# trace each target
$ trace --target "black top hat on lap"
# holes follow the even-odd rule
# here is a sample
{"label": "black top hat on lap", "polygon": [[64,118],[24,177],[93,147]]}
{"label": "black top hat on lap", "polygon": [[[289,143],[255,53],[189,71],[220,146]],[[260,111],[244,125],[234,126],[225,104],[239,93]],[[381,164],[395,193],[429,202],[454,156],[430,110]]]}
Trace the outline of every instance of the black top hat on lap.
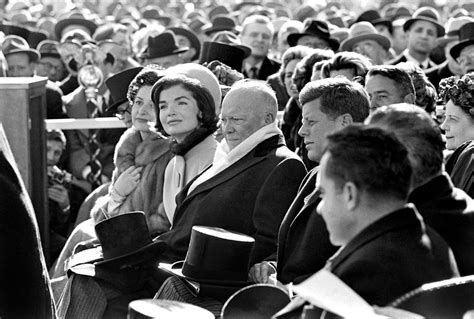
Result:
{"label": "black top hat on lap", "polygon": [[288,43],[291,47],[296,46],[299,39],[304,36],[315,36],[320,38],[328,42],[329,46],[333,51],[337,51],[339,47],[339,41],[331,36],[328,25],[325,21],[318,20],[312,19],[307,19],[304,23],[304,28],[302,33],[293,33],[289,34],[287,39]]}
{"label": "black top hat on lap", "polygon": [[474,44],[474,22],[469,22],[462,26],[459,30],[459,42],[450,49],[450,53],[453,58],[456,59],[458,58],[462,50],[466,47]]}
{"label": "black top hat on lap", "polygon": [[252,237],[239,233],[215,227],[193,226],[188,251],[184,262],[176,263],[168,270],[177,275],[196,282],[216,285],[229,286],[243,286],[247,284],[250,255],[252,249],[255,241]]}
{"label": "black top hat on lap", "polygon": [[[160,253],[166,249],[166,243],[159,241],[152,241],[147,225],[145,214],[139,211],[135,211],[129,213],[117,215],[102,221],[96,224],[95,229],[96,233],[101,245],[100,247],[84,250],[73,256],[69,262],[69,266],[74,273],[74,266],[80,266],[83,264],[93,263],[93,266],[110,267],[119,269],[141,264],[154,258],[158,258]],[[93,267],[79,267],[77,272],[86,275],[95,276],[95,272]]]}
{"label": "black top hat on lap", "polygon": [[108,112],[110,111],[115,112],[118,106],[127,101],[127,96],[128,88],[130,83],[135,77],[144,67],[136,67],[122,71],[111,76],[105,81],[105,83],[109,90],[112,98],[113,103],[108,107],[106,111]]}
{"label": "black top hat on lap", "polygon": [[217,42],[206,41],[204,42],[199,61],[200,64],[207,63],[211,62],[215,60],[219,61],[225,64],[235,70],[240,72],[242,68],[243,61],[246,57],[246,51],[239,47],[234,45]]}
{"label": "black top hat on lap", "polygon": [[154,37],[150,36],[148,39],[148,45],[141,55],[141,58],[146,59],[150,59],[168,56],[185,52],[189,50],[189,48],[185,47],[182,48],[178,47],[173,31],[166,31]]}

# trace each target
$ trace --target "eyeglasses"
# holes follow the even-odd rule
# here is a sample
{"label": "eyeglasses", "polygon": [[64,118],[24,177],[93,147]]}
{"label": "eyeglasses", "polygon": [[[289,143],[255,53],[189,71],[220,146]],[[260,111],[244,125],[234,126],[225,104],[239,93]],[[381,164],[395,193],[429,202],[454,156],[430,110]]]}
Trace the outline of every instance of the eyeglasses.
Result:
{"label": "eyeglasses", "polygon": [[126,113],[131,114],[131,109],[132,108],[128,107],[125,109],[121,110],[117,110],[115,113],[116,117],[120,119],[121,121],[124,117],[124,116]]}
{"label": "eyeglasses", "polygon": [[459,56],[457,61],[458,61],[459,64],[464,64],[468,62],[469,61],[474,61],[474,51],[472,51],[467,54]]}

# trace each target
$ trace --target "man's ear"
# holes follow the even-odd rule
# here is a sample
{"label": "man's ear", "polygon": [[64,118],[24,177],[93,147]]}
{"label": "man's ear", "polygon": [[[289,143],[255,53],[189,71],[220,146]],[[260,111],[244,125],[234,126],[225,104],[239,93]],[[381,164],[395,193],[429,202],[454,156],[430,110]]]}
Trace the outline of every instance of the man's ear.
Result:
{"label": "man's ear", "polygon": [[347,113],[340,115],[336,120],[340,127],[345,127],[354,123],[353,119],[351,115]]}
{"label": "man's ear", "polygon": [[343,187],[343,196],[345,203],[346,206],[349,211],[355,210],[358,206],[360,202],[360,199],[361,193],[357,186],[352,182],[346,182],[344,186]]}
{"label": "man's ear", "polygon": [[275,121],[275,117],[274,114],[270,113],[267,113],[264,120],[266,125],[273,123]]}
{"label": "man's ear", "polygon": [[410,104],[415,104],[416,99],[414,94],[413,93],[409,93],[411,94],[407,94],[404,98],[404,101],[403,102]]}

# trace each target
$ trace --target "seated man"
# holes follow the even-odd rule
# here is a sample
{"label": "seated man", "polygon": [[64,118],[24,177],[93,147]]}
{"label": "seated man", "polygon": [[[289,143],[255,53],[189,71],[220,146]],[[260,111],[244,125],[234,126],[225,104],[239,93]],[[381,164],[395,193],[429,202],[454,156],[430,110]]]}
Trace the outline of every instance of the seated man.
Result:
{"label": "seated man", "polygon": [[[317,167],[308,173],[303,182],[294,201],[285,216],[279,231],[278,244],[278,254],[276,251],[263,262],[253,266],[250,272],[250,276],[255,282],[266,283],[270,274],[277,272],[277,279],[284,284],[292,282],[299,283],[325,266],[327,259],[336,251],[336,247],[331,244],[325,224],[320,215],[316,214],[316,208],[319,202],[319,197],[315,190],[315,181],[319,168]],[[303,124],[298,133],[304,140],[310,160],[320,163],[325,135],[356,122],[363,122],[369,113],[369,97],[361,85],[343,78],[332,78],[312,82],[306,85],[299,96],[302,104]],[[276,268],[274,261],[277,260]]]}
{"label": "seated man", "polygon": [[403,294],[424,284],[457,276],[458,272],[452,253],[446,243],[437,233],[426,227],[421,217],[414,206],[407,203],[411,182],[412,172],[408,151],[394,135],[375,127],[350,126],[327,136],[327,145],[320,164],[320,172],[317,178],[317,188],[321,195],[321,201],[316,211],[322,216],[328,228],[330,241],[335,245],[343,247],[327,262],[326,268],[336,275],[370,304],[384,305]]}
{"label": "seated man", "polygon": [[474,249],[474,201],[462,190],[454,187],[449,176],[445,171],[443,165],[443,151],[445,147],[439,130],[434,122],[428,114],[418,106],[407,104],[395,104],[378,109],[368,120],[371,124],[393,132],[408,149],[413,169],[412,189],[408,200],[415,205],[426,223],[434,229],[443,237],[453,250],[461,275],[474,275],[474,257],[472,253]]}
{"label": "seated man", "polygon": [[225,139],[218,145],[212,166],[184,188],[176,197],[177,204],[172,230],[158,237],[170,246],[164,257],[170,261],[184,260],[189,243],[192,226],[197,225],[220,227],[252,236],[256,241],[251,257],[252,264],[261,261],[276,249],[278,229],[285,213],[296,195],[297,189],[306,171],[301,160],[285,146],[282,134],[276,124],[277,102],[274,92],[262,82],[254,81],[242,81],[236,83],[227,94],[223,102],[221,114],[222,130]]}

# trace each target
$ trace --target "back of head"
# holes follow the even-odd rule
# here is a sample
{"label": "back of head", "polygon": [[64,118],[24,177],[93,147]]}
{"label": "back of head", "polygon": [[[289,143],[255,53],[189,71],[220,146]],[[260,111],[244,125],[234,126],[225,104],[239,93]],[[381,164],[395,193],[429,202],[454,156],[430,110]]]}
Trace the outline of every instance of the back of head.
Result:
{"label": "back of head", "polygon": [[387,65],[382,65],[378,66],[374,66],[370,68],[367,74],[367,78],[372,76],[379,75],[385,77],[394,81],[403,97],[411,94],[415,97],[415,89],[411,78],[408,72],[401,68],[397,66]]}
{"label": "back of head", "polygon": [[417,187],[425,183],[442,172],[444,143],[439,130],[436,124],[432,119],[424,110],[417,106],[403,103],[404,104],[395,104],[378,108],[367,120],[368,124],[383,128],[394,133],[407,148],[409,152],[409,156],[413,169],[413,188]]}
{"label": "back of head", "polygon": [[363,122],[368,115],[370,104],[368,95],[364,89],[360,84],[341,77],[313,81],[307,84],[300,93],[299,99],[302,105],[320,98],[321,111],[330,117],[335,118],[344,114],[349,114],[354,122]]}
{"label": "back of head", "polygon": [[327,78],[331,77],[331,71],[335,71],[345,69],[353,70],[354,76],[362,77],[364,80],[368,71],[372,64],[368,58],[356,52],[352,52],[344,51],[336,54],[333,58],[329,60],[324,64],[322,68],[321,73],[322,78]]}
{"label": "back of head", "polygon": [[423,108],[429,113],[433,112],[435,109],[435,104],[437,99],[437,95],[436,90],[432,83],[431,83],[423,70],[418,66],[411,62],[404,62],[396,65],[408,72],[412,79],[416,94],[416,99],[415,104]]}
{"label": "back of head", "polygon": [[337,188],[342,187],[346,182],[351,182],[365,193],[376,198],[392,198],[398,200],[406,200],[409,192],[412,171],[408,157],[408,151],[395,135],[380,128],[358,124],[348,126],[327,136],[327,144],[325,150],[330,156],[327,162],[325,174],[335,181]]}
{"label": "back of head", "polygon": [[297,65],[294,71],[293,79],[298,91],[301,91],[304,86],[311,80],[313,67],[314,64],[319,62],[331,59],[334,55],[334,52],[332,50],[320,49],[313,49],[310,54],[306,55]]}

